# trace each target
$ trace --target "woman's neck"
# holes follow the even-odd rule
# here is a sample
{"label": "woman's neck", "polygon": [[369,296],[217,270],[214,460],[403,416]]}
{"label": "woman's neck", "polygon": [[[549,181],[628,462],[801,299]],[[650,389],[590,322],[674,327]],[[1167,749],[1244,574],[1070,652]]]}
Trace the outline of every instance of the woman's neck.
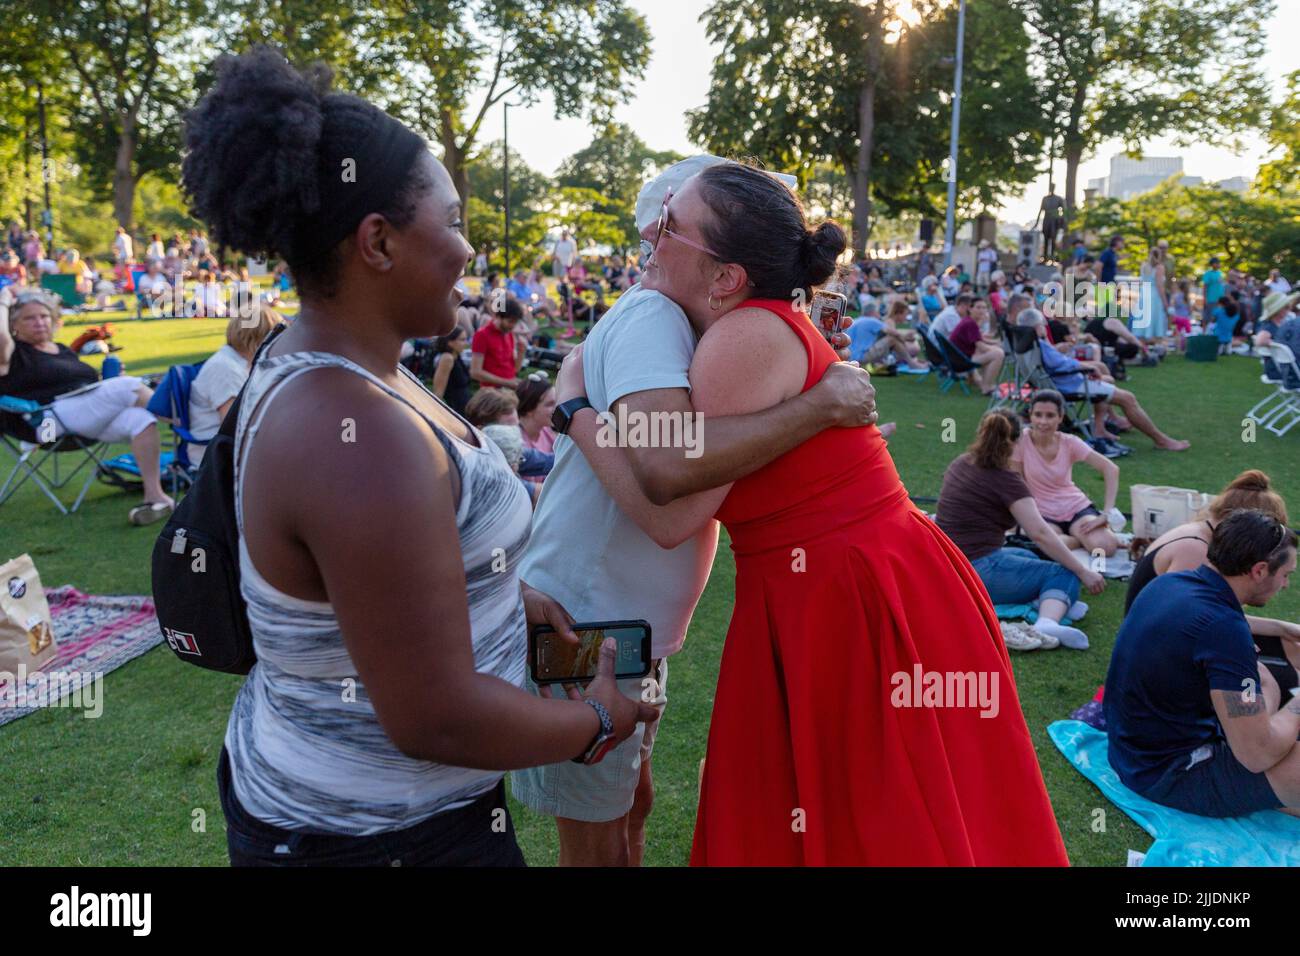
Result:
{"label": "woman's neck", "polygon": [[381,378],[392,378],[400,359],[402,339],[400,334],[377,323],[366,328],[358,328],[356,318],[364,313],[363,308],[351,308],[342,303],[330,302],[327,307],[316,303],[304,302],[292,327],[286,335],[295,350],[324,351],[342,355]]}
{"label": "woman's neck", "polygon": [[523,431],[531,440],[535,441],[540,438],[545,425],[531,416],[520,419],[520,426]]}
{"label": "woman's neck", "polygon": [[1055,445],[1059,433],[1055,431],[1044,433],[1031,428],[1030,433],[1031,440],[1038,448],[1049,448]]}

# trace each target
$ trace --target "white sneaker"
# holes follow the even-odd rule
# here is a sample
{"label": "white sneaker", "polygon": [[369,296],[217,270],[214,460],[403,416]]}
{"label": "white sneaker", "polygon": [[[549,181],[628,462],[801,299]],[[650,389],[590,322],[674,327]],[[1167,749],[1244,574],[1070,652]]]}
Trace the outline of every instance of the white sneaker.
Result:
{"label": "white sneaker", "polygon": [[1033,633],[1024,625],[1013,622],[1001,621],[1000,625],[1005,644],[1009,650],[1026,651],[1036,650],[1044,645],[1041,637]]}

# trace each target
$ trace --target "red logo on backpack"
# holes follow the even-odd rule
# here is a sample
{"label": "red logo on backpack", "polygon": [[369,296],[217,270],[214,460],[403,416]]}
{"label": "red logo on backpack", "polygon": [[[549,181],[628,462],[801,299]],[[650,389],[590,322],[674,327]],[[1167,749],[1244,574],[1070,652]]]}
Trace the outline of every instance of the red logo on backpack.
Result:
{"label": "red logo on backpack", "polygon": [[179,631],[169,628],[164,628],[164,635],[170,648],[177,653],[201,656],[194,634]]}

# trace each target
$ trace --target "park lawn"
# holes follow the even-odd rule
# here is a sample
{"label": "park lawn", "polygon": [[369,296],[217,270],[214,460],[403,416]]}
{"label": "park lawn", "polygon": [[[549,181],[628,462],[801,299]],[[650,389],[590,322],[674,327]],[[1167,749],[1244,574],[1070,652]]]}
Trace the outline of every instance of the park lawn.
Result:
{"label": "park lawn", "polygon": [[[92,721],[71,710],[47,709],[0,728],[0,865],[225,865],[223,824],[215,787],[215,767],[230,707],[241,679],[183,666],[162,646],[105,677],[104,715]],[[1296,470],[1298,433],[1280,439],[1262,431],[1252,444],[1243,433],[1242,414],[1262,393],[1257,360],[1231,357],[1203,366],[1174,357],[1157,369],[1133,369],[1128,384],[1166,431],[1194,442],[1187,454],[1157,452],[1142,438],[1131,440],[1136,452],[1121,462],[1121,508],[1129,510],[1129,483],[1171,484],[1215,491],[1245,467],[1262,467],[1291,502],[1300,502],[1300,476]],[[1151,840],[1058,755],[1045,728],[1091,697],[1104,678],[1123,603],[1122,582],[1095,599],[1084,625],[1094,644],[1086,653],[1064,650],[1012,656],[1022,704],[1071,860],[1077,865],[1121,866],[1128,848],[1145,849]],[[647,864],[680,866],[688,861],[696,800],[698,763],[704,755],[712,695],[732,599],[733,563],[724,545],[683,651],[672,660],[670,703],[656,749],[657,804],[648,831]],[[47,588],[68,583],[91,593],[150,593],[149,553],[159,528],[130,528],[125,517],[134,498],[97,484],[78,514],[63,518],[30,487],[0,509],[0,559],[31,552]],[[902,377],[877,380],[882,420],[899,422],[890,449],[913,496],[936,497],[946,465],[971,439],[985,402],[956,390],[939,396],[934,378]],[[224,320],[123,321],[117,316],[117,338],[128,373],[162,372],[168,364],[201,360],[222,344]],[[557,860],[552,822],[515,805],[512,812],[529,863],[548,866]],[[1300,616],[1300,593],[1282,594],[1269,612],[1294,619]],[[1078,468],[1081,486],[1100,501],[1101,479]],[[66,342],[100,317],[70,322],[59,337]]]}

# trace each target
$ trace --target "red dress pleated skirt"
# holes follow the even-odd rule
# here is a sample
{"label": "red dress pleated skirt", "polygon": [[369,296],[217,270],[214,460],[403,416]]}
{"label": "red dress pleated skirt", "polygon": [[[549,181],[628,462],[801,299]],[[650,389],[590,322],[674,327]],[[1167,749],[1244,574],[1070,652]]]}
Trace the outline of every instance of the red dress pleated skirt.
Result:
{"label": "red dress pleated skirt", "polygon": [[[692,865],[818,865],[947,866],[1069,865],[1019,702],[1000,628],[986,591],[969,562],[939,528],[912,505],[876,428],[829,429],[734,485],[718,516],[728,529],[736,559],[735,606],[723,651],[691,856]],[[836,357],[806,316],[781,299],[746,302],[778,314],[797,332],[809,353],[808,389]]]}

